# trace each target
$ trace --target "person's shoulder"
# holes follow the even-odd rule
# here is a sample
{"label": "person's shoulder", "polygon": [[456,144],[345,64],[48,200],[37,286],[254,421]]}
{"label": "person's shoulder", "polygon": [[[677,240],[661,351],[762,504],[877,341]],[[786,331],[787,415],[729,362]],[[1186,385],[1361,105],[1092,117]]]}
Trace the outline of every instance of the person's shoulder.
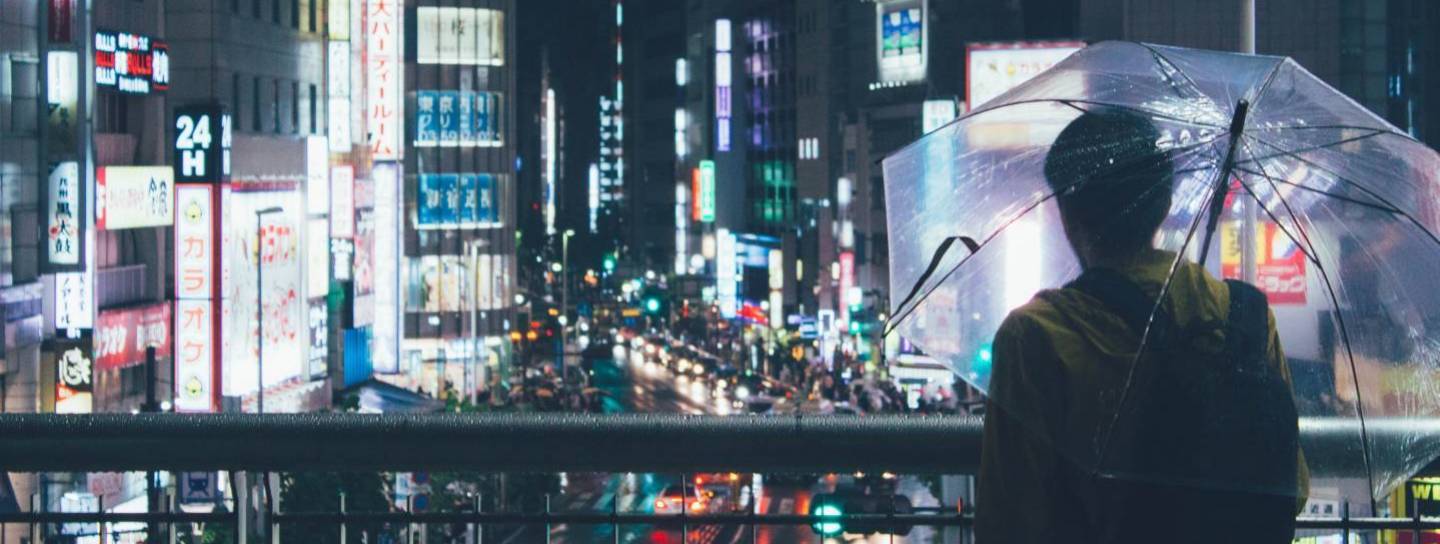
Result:
{"label": "person's shoulder", "polygon": [[1030,331],[1051,329],[1055,323],[1060,322],[1063,318],[1059,309],[1056,304],[1059,299],[1069,295],[1062,290],[1058,289],[1047,289],[1039,292],[1024,304],[1010,311],[1001,323],[998,334],[1011,334],[1024,335]]}

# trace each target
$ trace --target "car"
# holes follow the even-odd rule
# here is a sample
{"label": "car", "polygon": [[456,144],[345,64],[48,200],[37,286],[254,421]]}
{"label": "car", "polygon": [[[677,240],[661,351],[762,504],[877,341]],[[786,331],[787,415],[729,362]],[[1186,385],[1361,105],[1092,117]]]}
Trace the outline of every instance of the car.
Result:
{"label": "car", "polygon": [[710,499],[713,494],[702,490],[698,490],[695,486],[687,482],[684,486],[673,484],[666,487],[657,497],[654,504],[654,512],[658,514],[680,514],[687,510],[692,513],[706,512],[710,506]]}

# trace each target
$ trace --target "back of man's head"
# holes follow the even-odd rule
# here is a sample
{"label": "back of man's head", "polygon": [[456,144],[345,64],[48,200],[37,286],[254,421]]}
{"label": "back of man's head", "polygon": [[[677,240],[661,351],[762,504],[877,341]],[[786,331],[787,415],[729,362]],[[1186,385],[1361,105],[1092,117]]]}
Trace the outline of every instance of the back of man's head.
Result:
{"label": "back of man's head", "polygon": [[1102,108],[1086,112],[1071,122],[1054,141],[1045,161],[1044,174],[1050,187],[1061,195],[1057,199],[1068,228],[1078,227],[1093,247],[1123,252],[1131,252],[1148,247],[1169,210],[1173,188],[1173,166],[1169,154],[1159,147],[1160,132],[1150,120],[1136,113],[1114,108]]}

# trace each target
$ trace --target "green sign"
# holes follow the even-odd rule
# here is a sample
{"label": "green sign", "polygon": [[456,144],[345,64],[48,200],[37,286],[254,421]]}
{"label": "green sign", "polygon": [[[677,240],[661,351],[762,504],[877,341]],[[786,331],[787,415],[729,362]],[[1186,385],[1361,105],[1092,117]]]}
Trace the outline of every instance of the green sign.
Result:
{"label": "green sign", "polygon": [[698,198],[700,206],[700,221],[708,223],[714,222],[716,210],[715,183],[715,162],[710,160],[700,161],[700,182]]}

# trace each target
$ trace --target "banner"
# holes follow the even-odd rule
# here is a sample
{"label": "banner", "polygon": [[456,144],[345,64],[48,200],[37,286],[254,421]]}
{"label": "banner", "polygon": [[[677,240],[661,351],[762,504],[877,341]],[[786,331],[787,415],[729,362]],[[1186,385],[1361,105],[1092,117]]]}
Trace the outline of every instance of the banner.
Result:
{"label": "banner", "polygon": [[172,225],[174,221],[174,195],[173,168],[164,166],[156,167],[112,166],[99,168],[96,175],[96,228],[100,230],[118,230]]}
{"label": "banner", "polygon": [[138,308],[102,311],[98,316],[94,334],[94,357],[97,370],[104,371],[130,367],[145,363],[146,348],[156,347],[157,358],[169,358],[171,350],[170,334],[171,308],[170,303],[159,303]]}
{"label": "banner", "polygon": [[185,184],[176,189],[176,212],[178,219],[175,230],[175,294],[177,299],[210,299],[213,295],[213,259],[216,248],[213,224],[212,186]]}

